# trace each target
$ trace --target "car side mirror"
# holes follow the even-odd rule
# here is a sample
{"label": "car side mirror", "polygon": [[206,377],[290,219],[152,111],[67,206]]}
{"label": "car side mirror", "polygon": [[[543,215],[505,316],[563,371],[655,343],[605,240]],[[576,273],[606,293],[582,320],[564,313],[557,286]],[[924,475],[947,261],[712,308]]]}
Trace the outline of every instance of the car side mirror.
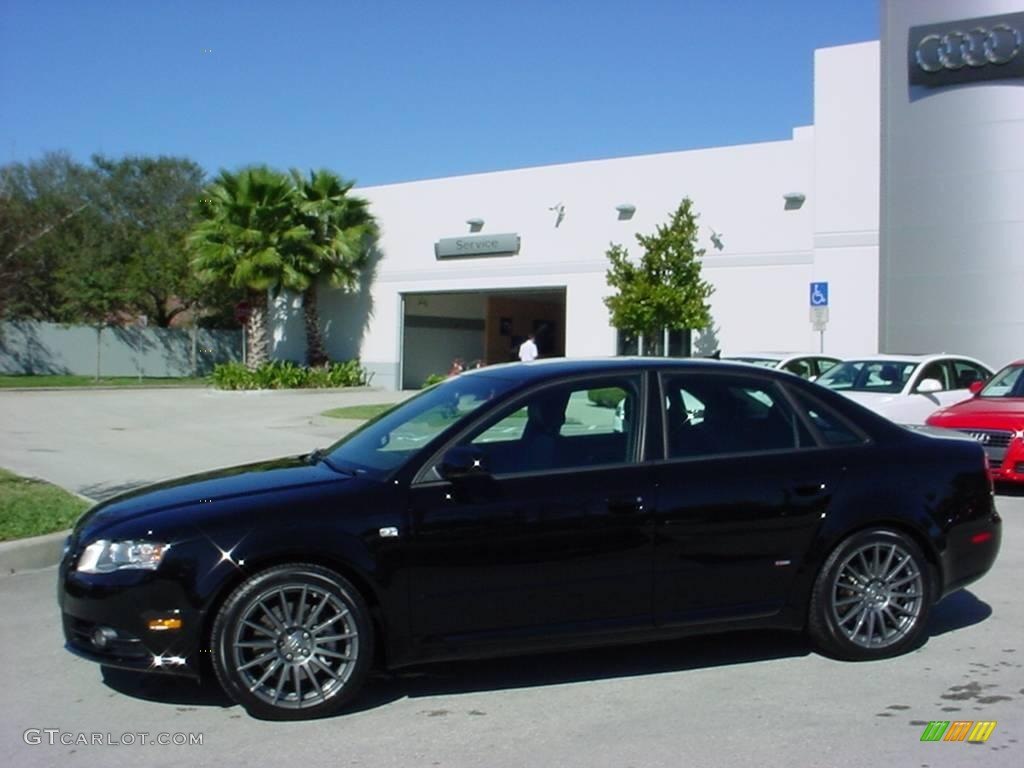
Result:
{"label": "car side mirror", "polygon": [[928,378],[921,381],[916,390],[917,393],[924,394],[932,394],[943,391],[943,385],[938,379]]}
{"label": "car side mirror", "polygon": [[971,384],[967,387],[972,395],[976,395],[984,388],[985,382],[981,380],[977,380],[970,383]]}
{"label": "car side mirror", "polygon": [[464,478],[485,476],[489,474],[483,451],[478,447],[470,445],[454,446],[445,453],[438,467],[438,472],[442,478],[452,481]]}

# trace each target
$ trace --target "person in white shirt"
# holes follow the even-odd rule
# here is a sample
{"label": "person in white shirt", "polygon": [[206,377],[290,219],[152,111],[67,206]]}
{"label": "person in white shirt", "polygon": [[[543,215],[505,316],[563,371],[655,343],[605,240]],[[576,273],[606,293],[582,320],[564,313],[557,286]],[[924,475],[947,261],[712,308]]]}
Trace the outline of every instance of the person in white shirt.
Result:
{"label": "person in white shirt", "polygon": [[519,346],[519,359],[524,362],[534,361],[538,355],[538,350],[535,341],[535,335],[531,333],[526,340]]}

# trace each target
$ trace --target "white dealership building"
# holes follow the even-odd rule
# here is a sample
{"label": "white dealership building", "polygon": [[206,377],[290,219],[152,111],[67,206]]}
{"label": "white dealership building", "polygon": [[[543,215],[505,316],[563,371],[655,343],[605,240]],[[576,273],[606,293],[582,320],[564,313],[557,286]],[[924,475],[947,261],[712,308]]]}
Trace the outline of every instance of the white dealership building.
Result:
{"label": "white dealership building", "polygon": [[[624,350],[604,306],[606,251],[613,241],[637,250],[634,234],[652,232],[686,196],[699,212],[704,277],[716,288],[711,300],[713,327],[694,337],[694,354],[756,350],[818,350],[841,356],[869,353],[954,351],[978,357],[997,367],[1024,351],[1024,0],[882,0],[881,40],[814,51],[814,125],[794,127],[789,140],[540,167],[362,188],[382,229],[372,265],[358,293],[320,289],[320,310],[332,359],[360,358],[380,387],[418,387],[429,373],[445,373],[454,357],[491,363],[512,359],[519,341],[533,331],[547,355],[607,356]],[[301,360],[304,352],[303,328],[296,298],[284,296],[277,303],[273,327],[274,357]],[[823,337],[810,324],[810,283],[828,283],[828,321]],[[669,350],[682,351],[674,337]]]}

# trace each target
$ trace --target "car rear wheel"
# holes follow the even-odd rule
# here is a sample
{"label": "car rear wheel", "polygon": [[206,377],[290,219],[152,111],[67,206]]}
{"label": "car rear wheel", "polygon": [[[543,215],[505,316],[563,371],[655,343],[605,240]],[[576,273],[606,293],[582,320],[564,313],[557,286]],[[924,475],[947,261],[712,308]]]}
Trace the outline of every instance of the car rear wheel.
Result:
{"label": "car rear wheel", "polygon": [[916,646],[923,637],[933,597],[928,563],[918,545],[906,535],[893,530],[877,529],[858,532],[841,543],[828,558],[817,579],[812,593],[809,617],[809,632],[817,647],[828,655],[848,660],[866,660],[898,655]]}
{"label": "car rear wheel", "polygon": [[212,631],[213,664],[218,679],[228,695],[254,716],[273,720],[291,720],[318,717],[338,712],[359,690],[370,668],[374,644],[372,623],[364,600],[349,582],[332,571],[314,565],[290,564],[272,568],[248,579],[231,594],[218,613]]}

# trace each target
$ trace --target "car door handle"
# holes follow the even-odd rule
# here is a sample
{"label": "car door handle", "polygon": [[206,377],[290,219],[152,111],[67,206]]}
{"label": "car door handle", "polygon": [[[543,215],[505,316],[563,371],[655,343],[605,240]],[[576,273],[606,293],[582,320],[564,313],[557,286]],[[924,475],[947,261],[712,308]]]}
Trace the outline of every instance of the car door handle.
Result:
{"label": "car door handle", "polygon": [[607,503],[607,509],[610,514],[637,514],[644,511],[644,501],[642,496],[636,495],[631,496],[621,496],[608,498]]}
{"label": "car door handle", "polygon": [[823,482],[808,482],[806,483],[801,483],[791,487],[790,491],[796,496],[801,498],[810,499],[822,496],[827,492],[827,484]]}

